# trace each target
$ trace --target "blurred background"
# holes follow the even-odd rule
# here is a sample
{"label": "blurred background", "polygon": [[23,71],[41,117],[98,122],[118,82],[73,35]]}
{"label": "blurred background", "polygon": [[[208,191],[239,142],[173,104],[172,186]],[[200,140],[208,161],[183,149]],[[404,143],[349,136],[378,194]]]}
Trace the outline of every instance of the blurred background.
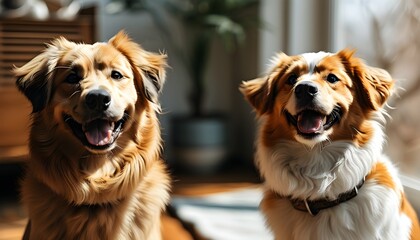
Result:
{"label": "blurred background", "polygon": [[254,141],[256,125],[254,113],[238,91],[239,83],[263,75],[273,54],[281,51],[291,55],[307,52],[326,51],[334,52],[346,47],[357,49],[357,55],[365,60],[369,65],[385,68],[396,78],[399,89],[390,102],[388,110],[391,117],[387,123],[388,142],[385,149],[401,170],[404,184],[415,207],[420,210],[420,69],[420,0],[414,0],[349,0],[345,1],[323,0],[0,0],[0,233],[0,239],[17,239],[6,228],[20,227],[25,221],[25,211],[19,208],[18,195],[18,180],[22,176],[23,164],[27,159],[27,132],[31,107],[24,97],[16,91],[11,71],[13,65],[21,66],[42,51],[46,43],[59,36],[64,36],[73,41],[90,43],[107,40],[123,29],[146,50],[167,53],[169,64],[166,83],[160,98],[163,111],[160,117],[164,141],[164,156],[179,185],[184,178],[186,182],[247,182],[256,183],[260,182],[253,164]]}

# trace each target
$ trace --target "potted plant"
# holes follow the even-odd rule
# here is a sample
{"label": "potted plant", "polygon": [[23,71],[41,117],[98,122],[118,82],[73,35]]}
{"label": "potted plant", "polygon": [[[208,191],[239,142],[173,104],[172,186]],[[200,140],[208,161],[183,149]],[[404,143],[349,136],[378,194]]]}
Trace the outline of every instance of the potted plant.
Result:
{"label": "potted plant", "polygon": [[[206,96],[205,72],[207,67],[213,41],[217,39],[222,42],[228,54],[237,48],[245,39],[247,27],[258,26],[259,22],[255,15],[250,16],[248,9],[256,6],[260,0],[148,0],[123,0],[125,8],[132,8],[142,9],[151,14],[157,26],[165,36],[166,42],[174,51],[177,57],[185,66],[190,76],[191,83],[188,98],[190,112],[186,115],[174,117],[171,122],[171,139],[173,151],[177,163],[191,168],[199,172],[210,172],[218,167],[227,155],[227,120],[222,114],[218,114],[205,112],[203,107]],[[169,15],[172,19],[177,21],[184,27],[186,39],[186,47],[176,43],[173,36],[174,32],[170,32],[165,15]],[[113,0],[120,3],[121,1]]]}

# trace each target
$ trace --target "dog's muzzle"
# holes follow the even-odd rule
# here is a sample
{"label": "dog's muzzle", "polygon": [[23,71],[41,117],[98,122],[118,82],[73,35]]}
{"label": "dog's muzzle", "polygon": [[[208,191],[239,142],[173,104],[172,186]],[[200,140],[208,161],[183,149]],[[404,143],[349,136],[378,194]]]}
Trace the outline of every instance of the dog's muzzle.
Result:
{"label": "dog's muzzle", "polygon": [[111,96],[107,91],[100,89],[92,90],[86,95],[85,100],[86,109],[93,115],[97,116],[86,122],[82,123],[77,122],[70,114],[63,114],[63,120],[71,129],[74,135],[86,146],[91,149],[98,150],[106,150],[116,141],[123,129],[124,124],[128,118],[128,114],[125,112],[122,118],[116,121],[114,117],[103,117],[109,114],[105,114],[111,103]]}
{"label": "dog's muzzle", "polygon": [[311,82],[306,82],[296,86],[295,90],[296,106],[299,112],[295,115],[291,115],[288,111],[285,111],[287,120],[291,124],[296,127],[298,134],[306,138],[313,138],[322,133],[330,128],[335,124],[339,122],[342,112],[341,108],[337,105],[331,112],[327,113],[318,106],[315,100],[318,94],[319,94],[319,90],[316,84]]}

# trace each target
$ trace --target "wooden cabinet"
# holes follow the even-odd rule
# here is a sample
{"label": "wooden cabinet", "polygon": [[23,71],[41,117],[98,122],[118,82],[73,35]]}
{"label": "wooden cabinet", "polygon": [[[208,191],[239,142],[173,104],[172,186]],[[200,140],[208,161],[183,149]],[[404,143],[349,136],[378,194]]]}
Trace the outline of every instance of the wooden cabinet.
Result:
{"label": "wooden cabinet", "polygon": [[70,21],[51,20],[43,21],[36,21],[28,19],[0,19],[0,162],[18,160],[24,159],[28,153],[27,147],[28,129],[30,122],[30,114],[32,107],[25,97],[19,92],[15,86],[15,80],[12,74],[12,70],[14,66],[20,67],[37,55],[42,52],[46,45],[53,39],[62,36],[70,40],[77,42],[91,43],[95,41],[95,8],[90,8],[82,11],[77,19]]}

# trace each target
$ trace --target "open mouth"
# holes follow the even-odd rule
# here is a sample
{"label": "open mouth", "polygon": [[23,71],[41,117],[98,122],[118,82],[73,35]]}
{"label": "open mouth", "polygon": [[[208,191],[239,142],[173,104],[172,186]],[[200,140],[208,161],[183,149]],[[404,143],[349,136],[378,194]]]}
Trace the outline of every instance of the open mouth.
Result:
{"label": "open mouth", "polygon": [[128,118],[128,114],[124,113],[124,117],[115,122],[110,120],[104,119],[99,118],[83,124],[81,124],[74,120],[70,115],[66,114],[62,115],[64,120],[72,130],[74,135],[86,146],[92,149],[97,150],[104,150],[110,147],[114,143],[121,133],[123,129],[125,123]]}
{"label": "open mouth", "polygon": [[306,138],[313,138],[321,134],[325,131],[331,128],[332,126],[340,121],[342,114],[341,107],[335,107],[332,112],[328,115],[319,112],[314,110],[304,110],[298,113],[297,115],[293,116],[288,112],[286,110],[286,116],[290,124],[294,125],[298,132],[298,134]]}

